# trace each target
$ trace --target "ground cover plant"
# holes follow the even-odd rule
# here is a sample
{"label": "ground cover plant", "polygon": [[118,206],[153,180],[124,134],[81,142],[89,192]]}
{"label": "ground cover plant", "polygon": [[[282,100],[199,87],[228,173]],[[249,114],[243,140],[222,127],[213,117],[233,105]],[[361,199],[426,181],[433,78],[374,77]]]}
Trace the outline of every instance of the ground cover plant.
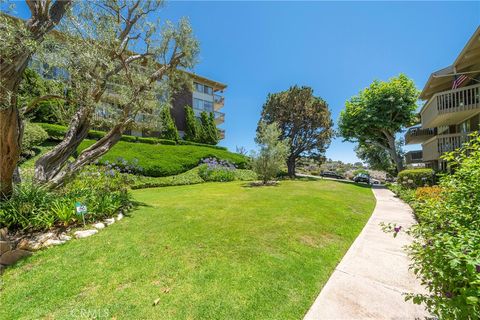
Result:
{"label": "ground cover plant", "polygon": [[340,260],[367,221],[374,207],[374,198],[369,188],[331,181],[283,181],[275,187],[251,188],[243,182],[214,183],[153,189],[133,190],[134,199],[142,205],[127,218],[90,238],[70,241],[64,245],[42,251],[10,268],[5,271],[0,296],[0,319],[77,318],[84,313],[96,318],[136,319],[301,319]]}

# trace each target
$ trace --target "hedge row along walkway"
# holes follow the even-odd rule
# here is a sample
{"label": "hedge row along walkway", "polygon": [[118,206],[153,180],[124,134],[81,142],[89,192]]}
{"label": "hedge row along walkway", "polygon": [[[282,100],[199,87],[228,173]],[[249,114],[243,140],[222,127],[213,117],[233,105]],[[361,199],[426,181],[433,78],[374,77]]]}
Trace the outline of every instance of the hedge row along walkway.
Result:
{"label": "hedge row along walkway", "polygon": [[389,234],[384,233],[379,225],[382,221],[396,223],[405,228],[414,223],[414,218],[410,207],[394,196],[392,192],[382,187],[374,187],[373,192],[377,201],[373,214],[362,231],[338,265],[303,320],[348,319],[413,319],[427,317],[428,313],[421,306],[415,305],[411,302],[405,302],[402,293],[409,292],[420,292],[424,290],[415,277],[408,269],[409,261],[402,247],[412,241],[404,232],[400,232],[396,238]]}

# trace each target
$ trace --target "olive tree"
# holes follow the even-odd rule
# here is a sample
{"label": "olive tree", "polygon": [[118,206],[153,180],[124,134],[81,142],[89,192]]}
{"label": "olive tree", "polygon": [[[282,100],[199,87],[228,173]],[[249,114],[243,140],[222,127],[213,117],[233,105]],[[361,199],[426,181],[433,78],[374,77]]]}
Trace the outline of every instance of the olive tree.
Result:
{"label": "olive tree", "polygon": [[346,141],[357,142],[362,146],[373,145],[387,153],[394,164],[397,172],[403,170],[403,164],[401,151],[399,147],[399,143],[396,139],[396,134],[400,132],[402,128],[413,124],[416,120],[416,116],[415,112],[417,108],[416,102],[419,93],[415,86],[414,82],[405,75],[401,74],[385,82],[376,80],[367,88],[366,88],[346,102],[345,108],[341,111],[339,123],[339,133]]}
{"label": "olive tree", "polygon": [[11,195],[13,188],[13,176],[18,163],[21,151],[22,130],[22,122],[20,112],[17,103],[18,88],[26,68],[33,55],[44,40],[46,35],[50,33],[60,21],[70,6],[72,1],[68,0],[56,1],[30,0],[26,2],[30,11],[30,16],[26,21],[10,17],[7,12],[0,12],[0,132],[0,198],[7,198]]}
{"label": "olive tree", "polygon": [[251,163],[252,167],[265,185],[276,176],[284,164],[288,154],[289,148],[289,139],[281,139],[282,134],[277,123],[268,124],[262,120],[259,124],[255,141],[259,147],[259,151],[253,153]]}
{"label": "olive tree", "polygon": [[262,113],[258,129],[263,121],[270,123],[277,122],[281,131],[281,140],[289,140],[289,152],[287,160],[288,173],[290,177],[294,177],[297,160],[302,156],[306,156],[319,159],[323,156],[330,143],[333,133],[333,124],[327,102],[321,98],[313,96],[313,90],[309,87],[302,87],[294,86],[285,91],[268,95],[267,100],[263,106]]}
{"label": "olive tree", "polygon": [[[72,93],[72,99],[76,109],[64,139],[50,151],[38,159],[35,165],[35,181],[52,187],[63,184],[66,180],[76,174],[81,168],[102,156],[120,140],[123,131],[137,125],[139,118],[152,118],[168,101],[159,102],[159,97],[166,96],[177,88],[183,87],[188,81],[187,74],[180,69],[193,68],[198,51],[198,44],[192,35],[192,30],[187,20],[183,19],[176,26],[168,21],[162,25],[152,20],[161,8],[163,1],[120,1],[106,0],[97,2],[81,2],[60,26],[61,34],[51,38],[48,49],[54,52],[46,57],[55,57],[47,63],[67,71]],[[84,140],[97,117],[99,109],[103,112],[101,121],[107,120],[108,131],[106,135],[84,150],[73,161],[69,160],[80,144]]]}

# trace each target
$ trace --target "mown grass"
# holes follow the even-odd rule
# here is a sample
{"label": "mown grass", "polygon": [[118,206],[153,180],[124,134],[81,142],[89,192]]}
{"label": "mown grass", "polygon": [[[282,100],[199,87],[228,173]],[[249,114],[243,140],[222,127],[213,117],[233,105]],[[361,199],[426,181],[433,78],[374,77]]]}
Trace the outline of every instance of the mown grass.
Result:
{"label": "mown grass", "polygon": [[[210,157],[215,157],[223,160],[227,160],[241,167],[245,167],[247,159],[244,156],[224,150],[207,147],[191,145],[154,145],[142,143],[131,143],[120,141],[105,155],[101,158],[101,162],[109,161],[114,163],[118,158],[122,158],[130,162],[137,158],[138,164],[143,170],[141,174],[154,177],[159,177],[175,175],[189,170],[197,166],[202,159]],[[84,140],[78,150],[83,150],[94,143],[94,140]]]}
{"label": "mown grass", "polygon": [[23,261],[5,272],[0,293],[0,319],[7,319],[244,319],[300,319],[306,312],[335,267],[369,218],[374,206],[374,198],[369,188],[331,181],[284,181],[274,187],[249,187],[243,182],[219,183],[136,190],[133,197],[142,205],[129,217],[90,238],[72,241],[62,246],[42,251]]}

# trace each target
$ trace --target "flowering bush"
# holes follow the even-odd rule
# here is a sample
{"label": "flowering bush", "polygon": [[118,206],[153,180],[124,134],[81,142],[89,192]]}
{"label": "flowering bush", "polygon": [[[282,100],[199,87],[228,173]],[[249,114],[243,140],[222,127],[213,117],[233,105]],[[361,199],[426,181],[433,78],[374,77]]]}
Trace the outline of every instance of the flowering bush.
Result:
{"label": "flowering bush", "polygon": [[418,201],[423,201],[421,202],[432,200],[439,200],[442,190],[443,189],[436,185],[434,186],[420,187],[415,190],[415,199]]}
{"label": "flowering bush", "polygon": [[206,181],[213,181],[222,182],[231,181],[235,180],[235,173],[236,167],[231,163],[225,160],[218,160],[215,158],[207,158],[202,160],[202,163],[199,168],[199,174],[202,179]]}
{"label": "flowering bush", "polygon": [[435,180],[434,171],[431,169],[423,168],[425,169],[410,169],[404,170],[398,173],[398,183],[407,188],[414,188],[422,186],[428,186],[434,184]]}
{"label": "flowering bush", "polygon": [[[414,203],[414,209],[419,220],[418,224],[413,226],[407,231],[414,239],[407,249],[412,261],[411,268],[428,290],[429,294],[413,294],[407,295],[407,299],[412,299],[416,304],[424,303],[431,313],[441,319],[480,319],[480,161],[480,137],[474,136],[472,140],[457,151],[447,154],[444,158],[455,170],[453,174],[442,176],[438,188],[421,189],[416,192],[417,197]],[[390,227],[390,231],[397,232]]]}

